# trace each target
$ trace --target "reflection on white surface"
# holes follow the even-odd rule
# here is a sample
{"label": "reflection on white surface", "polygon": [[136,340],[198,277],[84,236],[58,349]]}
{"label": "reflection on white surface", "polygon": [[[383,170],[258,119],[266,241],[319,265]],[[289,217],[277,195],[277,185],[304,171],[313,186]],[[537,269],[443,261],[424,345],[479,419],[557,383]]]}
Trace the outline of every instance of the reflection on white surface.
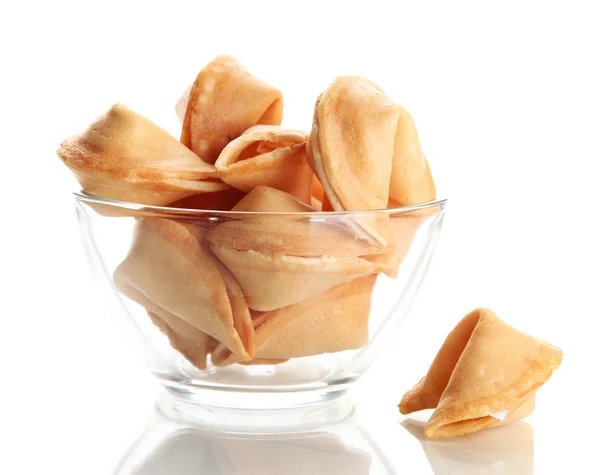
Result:
{"label": "reflection on white surface", "polygon": [[131,473],[138,475],[155,475],[173,473],[184,475],[198,474],[205,470],[212,474],[286,474],[323,473],[342,473],[352,475],[363,475],[369,473],[370,461],[369,455],[348,448],[335,436],[325,433],[297,437],[265,438],[207,434],[193,430],[184,430],[174,434],[167,439]]}
{"label": "reflection on white surface", "polygon": [[349,475],[390,474],[396,473],[370,435],[361,428],[352,417],[340,423],[311,431],[294,433],[250,434],[241,434],[221,432],[197,426],[184,425],[167,419],[156,413],[152,422],[133,444],[115,471],[114,475],[198,475],[203,474],[220,475],[288,475],[345,474]]}
{"label": "reflection on white surface", "polygon": [[523,421],[511,423],[506,425],[481,431],[476,433],[460,437],[437,440],[429,440],[424,437],[424,422],[408,419],[402,422],[402,426],[419,440],[435,475],[534,475],[534,431],[531,425]]}

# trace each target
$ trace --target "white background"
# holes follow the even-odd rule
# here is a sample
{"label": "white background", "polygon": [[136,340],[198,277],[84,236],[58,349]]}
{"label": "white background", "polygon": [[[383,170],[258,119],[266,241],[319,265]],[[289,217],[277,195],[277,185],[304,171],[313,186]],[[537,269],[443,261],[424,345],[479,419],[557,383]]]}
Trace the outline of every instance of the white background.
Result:
{"label": "white background", "polygon": [[[432,267],[402,334],[362,383],[355,396],[382,426],[398,426],[395,405],[406,390],[423,375],[445,335],[464,314],[478,306],[492,307],[505,321],[564,348],[564,364],[538,395],[538,406],[531,422],[535,430],[535,473],[558,473],[577,466],[593,472],[593,442],[598,424],[599,306],[600,271],[597,192],[600,167],[600,19],[595,2],[410,2],[322,2],[65,2],[2,2],[0,9],[0,118],[2,146],[0,252],[2,326],[0,330],[0,473],[107,474],[135,436],[160,389],[121,340],[94,293],[75,224],[71,193],[78,185],[53,152],[63,138],[81,129],[113,103],[121,101],[179,136],[173,104],[204,64],[221,52],[235,55],[258,76],[279,87],[285,95],[284,124],[309,129],[315,97],[335,75],[358,74],[373,80],[414,115],[441,196],[449,198],[445,228]],[[428,465],[408,456],[401,471],[429,474]],[[388,447],[395,447],[396,431],[383,436]]]}

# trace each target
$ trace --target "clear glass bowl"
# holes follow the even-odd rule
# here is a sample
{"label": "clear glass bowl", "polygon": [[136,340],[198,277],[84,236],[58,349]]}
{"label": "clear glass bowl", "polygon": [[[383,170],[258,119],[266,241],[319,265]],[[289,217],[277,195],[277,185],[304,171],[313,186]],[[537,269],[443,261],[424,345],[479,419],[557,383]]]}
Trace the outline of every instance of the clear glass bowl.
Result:
{"label": "clear glass bowl", "polygon": [[[292,408],[303,409],[302,421],[320,420],[344,410],[325,409],[365,373],[387,344],[393,342],[422,282],[436,246],[444,216],[445,200],[397,209],[364,212],[266,213],[228,212],[147,206],[103,199],[76,192],[76,211],[89,260],[105,299],[136,352],[173,397],[175,412],[188,402],[205,407],[215,423],[233,420],[225,415],[236,409],[235,426],[262,419],[266,410],[280,415]],[[256,364],[245,364],[238,348],[250,351],[254,345]],[[220,345],[202,331],[227,342]],[[277,416],[270,421],[276,425],[285,419]]]}

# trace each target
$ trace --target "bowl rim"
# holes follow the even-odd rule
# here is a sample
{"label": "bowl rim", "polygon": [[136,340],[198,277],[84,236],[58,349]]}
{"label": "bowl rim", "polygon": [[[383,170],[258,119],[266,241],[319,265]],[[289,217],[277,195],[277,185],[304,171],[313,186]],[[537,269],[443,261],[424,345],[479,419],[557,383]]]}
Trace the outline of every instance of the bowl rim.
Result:
{"label": "bowl rim", "polygon": [[409,213],[415,211],[437,207],[440,210],[444,209],[448,199],[442,198],[427,202],[401,207],[373,210],[347,211],[281,212],[261,212],[208,210],[188,208],[181,208],[162,206],[141,204],[99,197],[82,191],[72,193],[78,202],[106,205],[121,209],[132,211],[177,215],[207,216],[223,216],[236,217],[253,215],[272,216],[322,217],[341,217],[361,215],[379,215],[383,214],[392,215]]}

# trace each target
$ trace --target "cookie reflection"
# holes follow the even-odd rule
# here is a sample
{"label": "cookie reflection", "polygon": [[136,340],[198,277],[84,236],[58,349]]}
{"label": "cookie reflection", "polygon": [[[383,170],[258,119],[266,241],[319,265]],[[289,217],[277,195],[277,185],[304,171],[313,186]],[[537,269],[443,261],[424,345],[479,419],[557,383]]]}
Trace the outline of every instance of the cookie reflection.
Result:
{"label": "cookie reflection", "polygon": [[118,475],[196,475],[201,474],[222,475],[281,475],[336,474],[359,475],[396,473],[374,441],[373,437],[358,426],[352,417],[340,423],[313,431],[297,433],[247,434],[220,432],[196,426],[188,426],[177,423],[155,414],[153,421],[131,447],[113,474]]}
{"label": "cookie reflection", "polygon": [[419,440],[435,475],[534,475],[534,431],[531,425],[525,422],[517,422],[465,436],[439,440],[429,440],[424,437],[425,422],[409,419],[402,422],[402,426]]}

